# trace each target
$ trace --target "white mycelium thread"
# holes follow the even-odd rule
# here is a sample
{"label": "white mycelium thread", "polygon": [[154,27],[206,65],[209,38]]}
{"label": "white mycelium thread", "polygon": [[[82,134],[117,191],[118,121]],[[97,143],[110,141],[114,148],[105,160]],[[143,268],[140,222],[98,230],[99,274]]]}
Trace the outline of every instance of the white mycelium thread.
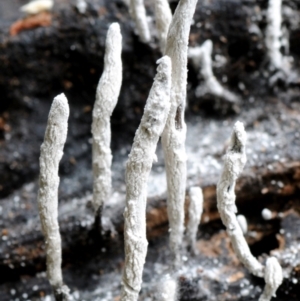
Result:
{"label": "white mycelium thread", "polygon": [[125,265],[123,275],[123,283],[121,297],[121,301],[136,301],[141,288],[143,268],[147,251],[146,226],[146,211],[147,189],[147,182],[152,165],[158,140],[164,128],[169,111],[170,105],[171,71],[171,59],[167,56],[165,56],[158,61],[159,65],[157,69],[157,73],[146,104],[140,125],[136,132],[132,148],[126,166],[126,207],[124,212],[125,226],[124,230],[125,242]]}
{"label": "white mycelium thread", "polygon": [[68,102],[64,94],[59,94],[53,101],[50,111],[43,144],[41,145],[40,162],[39,193],[38,191],[38,204],[42,230],[45,237],[47,269],[47,275],[54,292],[57,301],[69,300],[68,289],[63,283],[61,265],[62,260],[61,251],[61,240],[58,221],[58,194],[59,178],[58,173],[59,163],[63,154],[63,150],[67,135],[69,110]]}
{"label": "white mycelium thread", "polygon": [[161,52],[164,53],[165,51],[167,35],[172,18],[172,13],[169,4],[168,0],[155,0],[155,6],[156,26],[157,28],[160,47]]}
{"label": "white mycelium thread", "polygon": [[199,187],[191,187],[189,191],[190,201],[188,212],[189,220],[188,219],[187,230],[187,236],[188,246],[191,247],[191,251],[195,254],[197,253],[196,250],[196,238],[199,224],[201,219],[203,208],[203,196],[202,189]]}
{"label": "white mycelium thread", "polygon": [[54,3],[53,0],[34,0],[23,6],[19,10],[28,15],[34,15],[44,11],[51,11],[52,8]]}
{"label": "white mycelium thread", "polygon": [[184,121],[184,114],[186,99],[187,71],[187,56],[190,27],[195,9],[197,0],[181,0],[178,4],[170,25],[168,34],[165,54],[171,57],[172,65],[171,107],[166,126],[162,135],[162,143],[164,154],[166,168],[168,197],[167,203],[170,232],[170,247],[173,253],[175,266],[180,262],[180,249],[182,245],[184,228],[184,207],[186,184],[186,153],[185,149],[186,129],[186,125]]}
{"label": "white mycelium thread", "polygon": [[282,69],[283,65],[283,59],[282,54],[280,50],[281,46],[281,41],[280,41],[282,33],[281,30],[282,16],[281,14],[282,0],[269,0],[269,3],[267,11],[267,22],[268,24],[266,30],[266,45],[271,66],[276,69]]}
{"label": "white mycelium thread", "polygon": [[275,257],[269,257],[266,262],[265,273],[264,277],[266,284],[263,293],[259,299],[259,301],[269,301],[273,298],[271,297],[276,297],[276,292],[278,288],[281,284],[283,280],[282,269],[278,261]]}
{"label": "white mycelium thread", "polygon": [[136,28],[139,36],[142,42],[147,43],[151,40],[151,37],[149,28],[147,20],[146,12],[143,0],[130,0],[130,13],[136,24]]}
{"label": "white mycelium thread", "polygon": [[93,140],[93,164],[93,204],[96,214],[101,214],[101,210],[105,201],[109,198],[111,191],[111,173],[112,155],[110,146],[111,140],[111,128],[110,119],[118,99],[122,81],[122,62],[121,58],[122,44],[122,39],[119,23],[114,23],[109,26],[106,41],[106,50],[104,60],[104,70],[99,82],[96,93],[96,100],[94,105],[93,114],[92,130]]}
{"label": "white mycelium thread", "polygon": [[237,220],[241,228],[244,235],[248,232],[248,226],[247,221],[244,215],[237,215]]}
{"label": "white mycelium thread", "polygon": [[200,72],[204,80],[204,85],[200,85],[196,90],[196,96],[200,97],[208,93],[213,95],[224,99],[230,102],[237,102],[238,100],[237,96],[223,87],[216,78],[213,73],[212,66],[212,53],[213,45],[211,40],[206,40],[201,47],[195,47],[189,49],[189,57],[192,61],[195,67],[196,68],[200,68]]}
{"label": "white mycelium thread", "polygon": [[264,268],[260,262],[251,254],[249,247],[243,235],[243,233],[235,215],[237,211],[235,203],[235,184],[238,177],[242,171],[246,162],[246,155],[245,150],[247,138],[243,123],[237,121],[234,126],[234,127],[229,148],[224,158],[224,166],[221,177],[217,186],[217,205],[223,223],[226,227],[227,232],[231,240],[235,252],[239,259],[252,274],[261,277],[264,275]]}

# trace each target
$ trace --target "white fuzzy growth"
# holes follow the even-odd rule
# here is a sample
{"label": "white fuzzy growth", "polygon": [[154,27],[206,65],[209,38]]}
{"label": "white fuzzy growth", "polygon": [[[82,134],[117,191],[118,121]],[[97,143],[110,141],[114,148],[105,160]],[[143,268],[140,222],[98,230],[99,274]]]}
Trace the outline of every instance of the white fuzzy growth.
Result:
{"label": "white fuzzy growth", "polygon": [[106,42],[106,50],[104,60],[104,70],[99,82],[96,93],[96,100],[94,105],[93,114],[92,130],[93,138],[93,175],[94,179],[93,188],[93,205],[96,212],[109,197],[111,192],[111,171],[112,155],[110,147],[111,139],[111,129],[110,118],[118,99],[122,81],[122,62],[121,58],[122,44],[122,39],[119,23],[114,23],[110,25],[107,35]]}
{"label": "white fuzzy growth", "polygon": [[187,235],[188,245],[190,246],[193,253],[196,253],[196,239],[198,228],[201,218],[203,210],[203,196],[202,189],[199,187],[191,187],[189,191],[190,201],[188,212],[189,216],[189,220],[187,226]]}
{"label": "white fuzzy growth", "polygon": [[130,13],[132,17],[136,24],[136,28],[139,36],[142,42],[146,43],[150,42],[151,38],[150,32],[147,20],[146,12],[143,0],[130,0]]}
{"label": "white fuzzy growth", "polygon": [[213,73],[212,66],[212,54],[213,44],[211,40],[206,40],[201,47],[189,48],[189,57],[192,61],[195,67],[196,68],[200,68],[200,72],[204,80],[204,85],[197,87],[196,92],[196,96],[200,97],[208,93],[209,93],[215,96],[220,97],[230,102],[237,102],[238,100],[237,96],[223,87],[216,78]]}
{"label": "white fuzzy growth", "polygon": [[58,221],[58,194],[59,178],[58,174],[59,164],[63,154],[63,150],[67,135],[69,111],[68,102],[64,94],[59,94],[53,101],[50,111],[43,144],[41,145],[40,162],[40,171],[39,184],[38,201],[39,213],[42,227],[42,231],[45,237],[46,249],[47,271],[48,279],[54,290],[65,290],[63,283],[61,265],[62,260],[61,253],[61,240]]}
{"label": "white fuzzy growth", "polygon": [[278,261],[275,257],[269,257],[266,262],[265,273],[264,277],[266,284],[263,293],[259,299],[259,301],[269,301],[273,298],[271,297],[276,297],[276,292],[278,288],[281,284],[283,280],[282,269]]}
{"label": "white fuzzy growth", "polygon": [[34,15],[44,11],[51,11],[54,3],[53,0],[34,0],[23,6],[19,10],[28,15]]}
{"label": "white fuzzy growth", "polygon": [[281,41],[280,41],[282,33],[281,30],[282,17],[281,12],[282,0],[269,0],[269,3],[267,11],[267,22],[268,24],[266,30],[266,45],[271,66],[276,69],[282,69],[283,65],[283,59],[282,54],[280,50],[281,46]]}
{"label": "white fuzzy growth", "polygon": [[168,275],[163,278],[159,286],[159,295],[157,299],[160,301],[176,301],[177,299],[177,281],[173,278],[172,278]]}
{"label": "white fuzzy growth", "polygon": [[235,214],[236,214],[237,210],[235,203],[235,184],[238,177],[242,171],[246,162],[246,155],[245,150],[247,138],[243,123],[237,121],[234,126],[234,127],[229,148],[224,158],[224,166],[221,177],[217,186],[217,205],[223,223],[226,227],[227,232],[231,240],[235,252],[239,259],[252,274],[259,277],[263,277],[264,268],[256,258],[251,253]]}
{"label": "white fuzzy growth", "polygon": [[162,143],[164,154],[166,168],[168,197],[168,213],[170,232],[170,246],[175,258],[175,265],[180,261],[180,249],[183,241],[184,223],[184,207],[186,184],[186,153],[185,149],[186,129],[186,125],[184,119],[184,114],[186,99],[187,71],[187,56],[190,27],[195,9],[197,0],[181,0],[178,4],[170,25],[168,34],[165,54],[171,57],[172,65],[171,107],[167,122],[162,137]]}
{"label": "white fuzzy growth", "polygon": [[272,213],[268,208],[264,208],[261,213],[263,218],[263,219],[268,220],[272,219]]}
{"label": "white fuzzy growth", "polygon": [[140,125],[136,132],[132,148],[126,166],[126,207],[124,212],[125,226],[124,230],[125,242],[125,266],[123,274],[123,283],[121,297],[121,301],[136,301],[141,288],[143,268],[147,251],[146,226],[146,211],[147,189],[147,183],[153,160],[158,140],[163,130],[168,114],[170,106],[171,70],[171,62],[169,57],[165,56],[158,61],[159,65],[157,69],[157,73],[146,104]]}
{"label": "white fuzzy growth", "polygon": [[168,0],[155,0],[155,7],[156,25],[158,33],[159,42],[161,51],[163,53],[165,52],[166,42],[168,32],[169,28],[172,18],[172,13],[169,4]]}
{"label": "white fuzzy growth", "polygon": [[248,226],[246,218],[244,215],[237,215],[237,220],[239,224],[244,235],[247,234],[248,230]]}

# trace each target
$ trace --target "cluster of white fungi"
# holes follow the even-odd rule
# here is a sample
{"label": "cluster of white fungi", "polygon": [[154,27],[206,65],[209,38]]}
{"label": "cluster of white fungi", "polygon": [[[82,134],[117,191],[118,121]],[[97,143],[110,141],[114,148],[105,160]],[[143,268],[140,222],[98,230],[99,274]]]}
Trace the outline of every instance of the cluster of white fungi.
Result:
{"label": "cluster of white fungi", "polygon": [[[125,263],[122,284],[121,301],[137,301],[141,287],[143,270],[148,246],[146,235],[146,218],[147,182],[155,155],[156,146],[161,135],[166,168],[168,197],[167,201],[170,232],[170,247],[173,256],[172,263],[174,272],[180,264],[184,230],[184,205],[186,189],[186,155],[185,151],[186,125],[184,119],[187,77],[188,41],[191,23],[197,0],[180,0],[173,17],[167,0],[156,0],[157,27],[160,46],[164,56],[157,61],[158,67],[154,82],[149,94],[140,125],[137,130],[126,167],[126,205],[124,213],[125,223]],[[41,147],[39,191],[38,198],[39,212],[46,243],[47,269],[48,278],[53,289],[56,301],[67,301],[72,300],[68,287],[63,283],[61,264],[61,241],[58,222],[58,188],[59,182],[58,169],[67,135],[67,124],[69,113],[68,101],[62,93],[54,99],[50,111],[44,141]],[[110,147],[111,134],[110,118],[118,99],[122,81],[122,39],[119,24],[112,23],[107,34],[103,73],[98,85],[93,113],[92,133],[93,137],[92,160],[94,181],[93,186],[93,204],[96,216],[101,224],[101,214],[104,203],[111,196],[111,171],[112,155]],[[265,279],[266,285],[259,301],[271,300],[282,281],[282,270],[276,258],[272,257],[267,259],[265,266],[252,255],[244,237],[247,226],[245,218],[236,216],[237,209],[235,203],[235,183],[246,162],[246,134],[243,124],[238,121],[234,126],[230,145],[224,159],[224,168],[217,187],[217,202],[219,211],[237,257],[252,274]],[[208,40],[199,50],[190,50],[189,55],[202,70],[207,88],[217,95],[221,94],[231,101],[236,101],[235,96],[224,89],[216,80],[212,73],[211,60],[212,43]],[[193,253],[197,253],[196,244],[196,235],[202,212],[203,197],[201,187],[191,187],[190,191],[189,220],[186,230],[188,245]],[[143,0],[130,0],[128,4],[142,42],[147,42],[151,39],[147,23]],[[270,52],[271,63],[278,68],[280,63],[280,58],[276,46],[278,36],[271,31],[276,30],[277,22],[273,21],[269,30],[268,45]],[[176,300],[177,284],[174,277],[165,276],[162,281],[164,287],[161,292],[161,300]],[[270,0],[270,7],[274,1]]]}

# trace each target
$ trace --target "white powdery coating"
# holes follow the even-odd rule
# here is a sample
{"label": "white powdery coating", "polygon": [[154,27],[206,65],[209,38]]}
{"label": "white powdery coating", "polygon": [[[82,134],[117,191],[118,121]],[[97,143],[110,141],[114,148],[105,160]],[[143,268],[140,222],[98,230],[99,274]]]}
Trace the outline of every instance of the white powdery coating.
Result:
{"label": "white powdery coating", "polygon": [[119,23],[112,23],[108,30],[106,41],[106,50],[104,60],[104,70],[99,82],[96,93],[96,100],[94,105],[93,114],[92,130],[93,140],[92,156],[93,174],[93,205],[96,212],[110,196],[111,188],[111,171],[112,155],[110,147],[111,139],[111,130],[110,117],[116,105],[119,95],[122,82],[122,62],[121,58],[122,46],[122,39]]}
{"label": "white powdery coating", "polygon": [[45,235],[47,268],[47,275],[50,283],[54,290],[60,290],[64,287],[63,283],[61,265],[62,260],[61,253],[61,240],[58,221],[58,194],[59,178],[58,174],[59,164],[63,154],[63,150],[67,135],[69,111],[68,102],[64,94],[59,94],[53,101],[50,111],[43,144],[41,145],[40,162],[39,190],[38,195],[38,205],[43,235]]}
{"label": "white powdery coating", "polygon": [[53,0],[35,0],[33,1],[32,1],[27,4],[20,7],[20,11],[28,15],[34,15],[39,13],[43,11],[51,11],[52,8],[54,3]]}
{"label": "white powdery coating", "polygon": [[282,69],[282,65],[283,61],[282,58],[282,54],[280,50],[281,46],[281,40],[280,42],[282,32],[281,31],[281,27],[282,19],[281,12],[282,0],[269,0],[269,3],[267,11],[267,22],[268,24],[266,30],[266,46],[271,65],[277,69]]}
{"label": "white powdery coating", "polygon": [[191,187],[189,191],[190,201],[188,212],[189,216],[189,220],[187,226],[187,238],[188,244],[191,248],[193,253],[196,253],[196,239],[198,228],[201,218],[203,210],[203,196],[202,189],[199,187]]}
{"label": "white powdery coating", "polygon": [[211,93],[211,94],[225,99],[230,102],[237,102],[238,100],[237,96],[223,87],[216,78],[213,73],[212,66],[212,54],[213,44],[211,40],[206,40],[201,47],[189,48],[189,57],[193,63],[196,68],[200,68],[201,66],[200,72],[205,82],[205,85],[197,87],[196,92],[196,96],[200,97],[207,93]]}
{"label": "white powdery coating", "polygon": [[244,215],[237,215],[237,220],[239,224],[244,235],[248,232],[248,226],[246,218]]}
{"label": "white powdery coating", "polygon": [[172,18],[172,13],[169,4],[168,0],[155,0],[155,7],[156,25],[158,33],[159,42],[161,51],[163,53],[165,52],[166,42],[168,32],[169,28]]}
{"label": "white powdery coating", "polygon": [[261,213],[263,218],[263,219],[268,220],[272,219],[272,213],[268,208],[264,208]]}
{"label": "white powdery coating", "polygon": [[124,228],[125,244],[125,265],[123,275],[123,283],[121,297],[121,301],[136,301],[141,288],[143,268],[147,251],[146,226],[146,211],[147,189],[147,182],[152,165],[158,140],[163,130],[168,114],[170,106],[171,70],[171,61],[169,57],[165,56],[158,61],[159,65],[157,69],[157,73],[146,104],[140,125],[136,132],[132,148],[126,166],[126,205],[124,213],[125,224]]}
{"label": "white powdery coating", "polygon": [[164,154],[166,168],[168,197],[167,204],[170,232],[170,246],[174,256],[176,266],[180,259],[180,249],[183,241],[184,223],[184,207],[186,184],[186,153],[185,149],[186,129],[186,125],[184,121],[184,114],[186,98],[187,72],[187,56],[190,27],[195,9],[197,0],[181,0],[177,7],[171,22],[168,34],[165,54],[171,58],[173,68],[172,69],[171,106],[166,126],[162,135],[162,143]]}
{"label": "white powdery coating", "polygon": [[263,293],[259,299],[259,301],[270,301],[272,297],[276,297],[276,292],[278,288],[281,284],[283,280],[282,269],[278,261],[275,257],[269,257],[266,262],[265,273],[264,277],[266,284]]}
{"label": "white powdery coating", "polygon": [[264,273],[264,268],[261,264],[251,253],[235,214],[236,214],[237,210],[235,203],[235,184],[238,177],[242,171],[246,162],[246,155],[245,151],[246,141],[247,138],[243,123],[237,121],[234,126],[234,127],[229,148],[224,158],[224,166],[221,177],[217,186],[217,205],[222,221],[225,226],[232,243],[234,251],[239,259],[252,274],[259,277],[263,277]]}
{"label": "white powdery coating", "polygon": [[136,24],[137,31],[140,38],[142,42],[146,43],[150,42],[151,38],[150,32],[147,20],[146,12],[143,0],[130,0],[130,13]]}
{"label": "white powdery coating", "polygon": [[160,289],[159,297],[158,300],[163,301],[176,301],[177,299],[177,281],[169,276],[165,276],[163,280],[162,278],[161,284],[159,285]]}

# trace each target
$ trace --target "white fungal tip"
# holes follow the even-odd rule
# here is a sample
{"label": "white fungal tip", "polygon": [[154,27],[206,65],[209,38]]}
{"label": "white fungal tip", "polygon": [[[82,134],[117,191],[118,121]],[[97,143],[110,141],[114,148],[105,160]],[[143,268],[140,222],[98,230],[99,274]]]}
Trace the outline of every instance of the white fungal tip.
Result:
{"label": "white fungal tip", "polygon": [[270,220],[272,217],[272,213],[269,209],[265,208],[264,208],[261,213],[261,214],[263,218],[263,219],[268,220]]}
{"label": "white fungal tip", "polygon": [[49,115],[49,119],[51,115],[54,118],[58,119],[62,118],[62,120],[67,120],[67,119],[69,115],[69,108],[68,101],[64,93],[61,93],[54,98]]}
{"label": "white fungal tip", "polygon": [[87,6],[87,2],[86,4],[85,0],[77,0],[76,6],[78,10],[81,14],[85,14],[86,12]]}
{"label": "white fungal tip", "polygon": [[119,23],[116,22],[112,23],[109,27],[109,31],[113,31],[114,32],[120,33],[120,27]]}
{"label": "white fungal tip", "polygon": [[51,11],[52,8],[54,3],[53,0],[33,0],[27,4],[20,7],[20,11],[28,15],[34,15],[44,11]]}
{"label": "white fungal tip", "polygon": [[239,121],[237,121],[234,126],[233,132],[235,137],[235,144],[238,143],[242,145],[244,145],[246,144],[247,136],[243,123]]}
{"label": "white fungal tip", "polygon": [[237,215],[237,220],[239,224],[244,235],[248,232],[248,228],[247,221],[244,215]]}
{"label": "white fungal tip", "polygon": [[213,48],[213,44],[211,40],[206,40],[202,45],[203,48],[205,48],[206,52],[210,54],[211,55]]}
{"label": "white fungal tip", "polygon": [[264,278],[266,283],[271,287],[274,292],[273,294],[274,298],[276,296],[275,293],[277,289],[281,284],[283,280],[282,269],[276,257],[271,257],[267,259],[266,264],[265,270],[265,274]]}

